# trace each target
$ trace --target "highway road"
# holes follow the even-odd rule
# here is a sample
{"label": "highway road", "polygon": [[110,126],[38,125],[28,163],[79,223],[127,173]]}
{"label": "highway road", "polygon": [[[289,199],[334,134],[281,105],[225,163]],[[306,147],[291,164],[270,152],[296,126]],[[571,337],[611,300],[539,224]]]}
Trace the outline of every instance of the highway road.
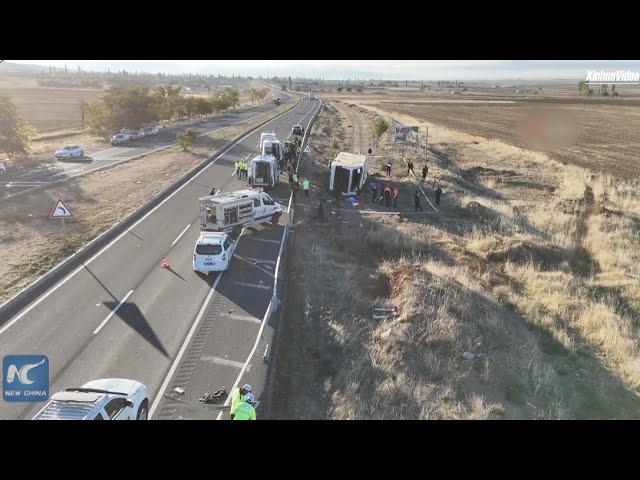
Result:
{"label": "highway road", "polygon": [[[170,382],[175,374],[189,389],[208,390],[209,384],[231,386],[253,344],[271,295],[273,269],[283,226],[267,226],[244,230],[230,272],[205,278],[192,271],[192,257],[194,244],[199,232],[198,198],[207,194],[212,186],[228,191],[246,187],[246,183],[236,179],[233,170],[234,161],[256,155],[261,131],[273,129],[281,140],[290,134],[292,125],[300,123],[306,126],[320,105],[319,101],[304,100],[295,108],[270,122],[221,154],[219,158],[107,246],[11,319],[0,319],[0,357],[12,354],[43,354],[49,357],[51,393],[98,378],[109,377],[133,378],[145,384],[151,393],[152,404],[162,384]],[[42,407],[42,403],[12,403],[0,401],[0,419],[29,419]],[[259,367],[247,372],[258,383]],[[170,269],[161,268],[162,257],[167,257]],[[159,409],[165,418],[171,418],[170,409]],[[193,368],[182,368],[187,360],[195,362]],[[174,361],[180,351],[188,353],[178,361]],[[194,325],[192,336],[186,337]]]}
{"label": "highway road", "polygon": [[[0,198],[11,196],[53,182],[61,180],[112,164],[126,160],[132,157],[157,150],[175,143],[177,134],[187,128],[191,128],[200,135],[213,133],[223,128],[246,121],[254,117],[270,112],[276,108],[273,103],[268,102],[249,109],[238,112],[230,112],[222,116],[189,125],[176,126],[163,129],[156,136],[148,137],[120,146],[113,146],[92,152],[86,151],[84,157],[67,160],[59,161],[52,157],[50,162],[30,171],[13,175],[9,172],[0,178]],[[288,102],[292,95],[277,91],[283,102]]]}

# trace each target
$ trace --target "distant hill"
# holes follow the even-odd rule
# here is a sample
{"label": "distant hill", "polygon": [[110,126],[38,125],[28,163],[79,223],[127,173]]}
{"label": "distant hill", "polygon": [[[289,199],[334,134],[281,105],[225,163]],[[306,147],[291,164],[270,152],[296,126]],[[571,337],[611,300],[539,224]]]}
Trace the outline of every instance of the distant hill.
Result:
{"label": "distant hill", "polygon": [[48,67],[38,65],[20,64],[13,63],[5,61],[0,64],[0,76],[7,74],[13,75],[26,74],[24,75],[37,74],[42,73],[48,71]]}

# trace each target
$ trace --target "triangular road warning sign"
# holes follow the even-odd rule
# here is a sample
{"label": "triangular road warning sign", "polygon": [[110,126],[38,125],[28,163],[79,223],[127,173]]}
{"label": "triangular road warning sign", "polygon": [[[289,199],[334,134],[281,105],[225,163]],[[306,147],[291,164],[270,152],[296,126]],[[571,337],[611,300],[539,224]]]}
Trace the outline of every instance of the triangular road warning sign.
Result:
{"label": "triangular road warning sign", "polygon": [[58,199],[52,211],[51,210],[50,218],[66,218],[73,217],[73,215],[69,209],[64,203],[61,199]]}

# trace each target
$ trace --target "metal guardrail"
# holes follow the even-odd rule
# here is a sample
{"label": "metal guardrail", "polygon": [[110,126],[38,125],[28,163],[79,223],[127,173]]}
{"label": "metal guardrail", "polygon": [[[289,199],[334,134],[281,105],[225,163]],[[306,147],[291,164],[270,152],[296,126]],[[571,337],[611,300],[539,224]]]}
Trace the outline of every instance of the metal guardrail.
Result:
{"label": "metal guardrail", "polygon": [[[291,192],[288,204],[288,211],[289,217],[284,229],[274,272],[274,282],[273,293],[262,320],[260,328],[251,351],[248,356],[239,374],[230,391],[233,391],[241,383],[242,378],[252,359],[260,343],[263,333],[265,327],[269,322],[273,314],[277,312],[279,304],[278,293],[278,286],[281,262],[287,238],[288,229],[292,219],[293,192]],[[310,120],[303,139],[301,151],[296,162],[296,172],[298,170],[300,159],[303,154],[304,148],[309,136],[309,132],[322,109],[322,100],[318,98],[320,105]],[[216,419],[219,420],[223,417],[221,411]],[[230,401],[230,397],[228,397],[224,404],[228,405]],[[263,359],[267,356],[267,351],[264,352]]]}

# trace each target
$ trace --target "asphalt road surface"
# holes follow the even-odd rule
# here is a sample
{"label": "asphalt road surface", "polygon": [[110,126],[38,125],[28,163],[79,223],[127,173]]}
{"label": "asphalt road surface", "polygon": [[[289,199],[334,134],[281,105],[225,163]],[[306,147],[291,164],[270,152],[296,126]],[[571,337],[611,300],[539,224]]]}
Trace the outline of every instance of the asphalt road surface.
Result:
{"label": "asphalt road surface", "polygon": [[[0,198],[11,196],[27,190],[102,167],[123,161],[135,156],[150,152],[172,144],[176,142],[176,135],[187,127],[183,125],[163,129],[155,136],[145,138],[120,146],[114,146],[91,152],[85,152],[85,157],[59,161],[52,157],[50,162],[36,169],[10,177],[10,172],[0,179]],[[222,116],[187,126],[200,134],[209,134],[226,127],[246,121],[252,118],[270,111],[276,108],[272,101],[241,112],[230,112]],[[289,101],[291,95],[278,91],[283,103]]]}
{"label": "asphalt road surface", "polygon": [[[261,131],[274,130],[281,140],[289,135],[294,124],[307,125],[321,102],[304,100],[298,106],[243,139],[118,238],[11,319],[0,319],[0,357],[13,354],[43,354],[48,356],[50,367],[50,394],[71,386],[78,386],[94,379],[109,377],[131,378],[142,382],[149,388],[151,405],[168,374],[195,320],[199,317],[198,331],[188,340],[190,359],[195,362],[192,379],[187,371],[174,370],[191,389],[207,390],[209,386],[200,383],[231,386],[253,344],[271,294],[273,267],[283,227],[267,225],[244,230],[230,272],[206,277],[192,272],[193,245],[199,234],[198,198],[207,195],[212,186],[227,192],[246,187],[246,182],[237,180],[233,172],[235,161],[256,155]],[[29,419],[42,407],[43,403],[11,403],[0,400],[0,419]],[[202,344],[201,355],[194,358],[192,345],[197,340]],[[167,258],[170,269],[160,268],[163,257]],[[248,370],[253,380],[260,368]]]}

